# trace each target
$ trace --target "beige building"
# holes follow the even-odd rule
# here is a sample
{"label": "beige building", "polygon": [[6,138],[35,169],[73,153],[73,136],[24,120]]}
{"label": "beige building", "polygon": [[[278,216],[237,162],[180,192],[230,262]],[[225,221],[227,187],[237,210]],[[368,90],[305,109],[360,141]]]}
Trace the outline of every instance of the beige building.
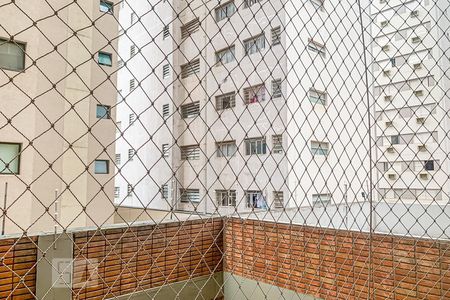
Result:
{"label": "beige building", "polygon": [[13,3],[0,0],[1,25],[0,34],[0,192],[3,201],[5,183],[8,183],[4,232],[8,233],[30,231],[52,230],[55,223],[55,190],[58,196],[58,221],[63,228],[90,225],[101,225],[111,220],[114,211],[112,174],[114,169],[110,162],[114,154],[115,126],[116,70],[117,44],[114,38],[118,36],[117,21],[119,6],[112,3],[117,1],[80,1],[76,3],[68,0],[33,1],[18,0]]}

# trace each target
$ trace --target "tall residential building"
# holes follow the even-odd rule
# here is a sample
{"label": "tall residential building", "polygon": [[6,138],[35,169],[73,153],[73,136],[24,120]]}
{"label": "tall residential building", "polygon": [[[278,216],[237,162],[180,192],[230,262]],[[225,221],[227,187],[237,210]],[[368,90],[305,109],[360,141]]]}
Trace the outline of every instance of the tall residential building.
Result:
{"label": "tall residential building", "polygon": [[377,160],[379,197],[386,201],[419,202],[424,204],[448,202],[449,187],[447,175],[449,171],[448,144],[448,79],[449,62],[448,57],[448,1],[432,1],[428,0],[418,1],[386,1],[378,0],[373,2],[373,12],[372,16],[374,89],[377,145]]}
{"label": "tall residential building", "polygon": [[[0,192],[3,200],[5,183],[8,184],[5,212],[2,216],[5,223],[4,233],[45,230],[52,230],[55,223],[59,222],[63,228],[81,226],[98,226],[110,221],[114,211],[113,200],[112,164],[110,160],[114,156],[116,79],[116,48],[118,5],[113,4],[120,1],[82,1],[70,3],[58,0],[43,1],[17,1],[2,5],[2,13],[0,31]],[[58,221],[53,220],[56,194],[58,198]]]}

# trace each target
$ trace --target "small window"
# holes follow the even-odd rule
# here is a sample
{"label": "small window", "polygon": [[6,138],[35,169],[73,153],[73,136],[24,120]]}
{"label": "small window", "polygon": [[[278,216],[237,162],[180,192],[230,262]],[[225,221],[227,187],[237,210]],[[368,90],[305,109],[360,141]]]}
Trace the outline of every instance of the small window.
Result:
{"label": "small window", "polygon": [[133,193],[133,186],[130,184],[128,184],[127,187],[127,197],[131,197]]}
{"label": "small window", "polygon": [[250,191],[245,191],[246,203],[247,208],[267,209],[267,204],[265,199],[261,191],[254,191],[248,190]]}
{"label": "small window", "polygon": [[272,81],[272,98],[277,98],[282,97],[282,81],[281,79],[277,79]]}
{"label": "small window", "polygon": [[162,108],[162,110],[163,118],[167,118],[168,117],[170,112],[169,108],[169,104],[164,104]]}
{"label": "small window", "polygon": [[135,154],[135,150],[133,149],[129,149],[128,152],[128,158],[129,160],[133,160],[133,158]]}
{"label": "small window", "polygon": [[260,2],[260,0],[244,0],[244,8],[246,8],[250,7],[255,4]]}
{"label": "small window", "polygon": [[271,31],[272,45],[276,45],[281,44],[281,28],[279,25],[278,27],[271,29]]}
{"label": "small window", "polygon": [[180,189],[180,202],[187,203],[192,203],[192,202],[196,203],[200,202],[200,198],[199,189]]}
{"label": "small window", "polygon": [[170,66],[171,65],[167,64],[163,66],[163,79],[165,79],[169,77],[170,73]]}
{"label": "small window", "polygon": [[393,145],[400,144],[400,136],[398,135],[393,135],[395,136],[391,136],[391,144]]}
{"label": "small window", "polygon": [[193,103],[185,104],[181,106],[181,115],[183,119],[189,118],[193,118],[199,115],[200,111],[200,102],[195,102]]}
{"label": "small window", "polygon": [[216,110],[222,110],[231,108],[235,107],[235,92],[230,92],[232,93],[221,94],[223,95],[216,96]]}
{"label": "small window", "polygon": [[120,198],[120,187],[115,187],[114,190],[114,197],[116,198]]}
{"label": "small window", "polygon": [[331,202],[331,194],[327,194],[313,194],[312,197],[312,202],[313,206],[319,206],[317,207],[326,206]]}
{"label": "small window", "polygon": [[220,142],[216,143],[217,152],[217,157],[233,157],[235,154],[237,150],[237,146],[235,141],[228,141],[224,142]]}
{"label": "small window", "polygon": [[315,104],[326,105],[327,97],[327,96],[326,92],[320,91],[313,88],[311,88],[308,93],[308,97],[311,103]]}
{"label": "small window", "polygon": [[109,161],[107,160],[95,160],[94,167],[94,173],[97,174],[108,174],[109,172]]}
{"label": "small window", "polygon": [[162,150],[161,148],[162,153],[162,156],[165,158],[169,157],[169,144],[162,144]]}
{"label": "small window", "polygon": [[129,82],[129,87],[130,91],[133,91],[135,88],[135,79],[131,79]]}
{"label": "small window", "polygon": [[284,207],[284,201],[283,192],[281,191],[274,191],[273,194],[273,204],[274,208],[279,209]]}
{"label": "small window", "polygon": [[425,161],[424,164],[424,169],[428,171],[434,171],[435,169],[435,165],[433,160],[428,160],[430,161]]}
{"label": "small window", "polygon": [[134,113],[130,113],[132,114],[129,114],[129,125],[131,125],[135,122],[136,116]]}
{"label": "small window", "polygon": [[96,108],[96,117],[99,119],[110,119],[110,112],[111,108],[110,106],[102,105],[97,105]]}
{"label": "small window", "polygon": [[181,35],[182,39],[184,39],[188,37],[197,31],[198,31],[200,25],[199,18],[197,18],[195,19],[190,21],[181,27]]}
{"label": "small window", "polygon": [[198,59],[194,60],[181,66],[181,78],[186,78],[194,74],[199,73],[200,69],[200,61],[201,60]]}
{"label": "small window", "polygon": [[319,54],[320,56],[325,57],[326,55],[326,50],[325,45],[322,44],[317,42],[310,38],[308,41],[308,44],[307,49],[311,51]]}
{"label": "small window", "polygon": [[121,154],[115,154],[115,162],[117,166],[120,166],[121,162]]}
{"label": "small window", "polygon": [[215,9],[215,14],[216,22],[218,22],[227,18],[231,17],[236,11],[237,10],[235,5],[234,2],[235,1],[231,1],[222,5]]}
{"label": "small window", "polygon": [[329,143],[325,142],[311,141],[311,150],[312,154],[316,156],[317,155],[324,156],[328,155],[329,149]]}
{"label": "small window", "polygon": [[250,87],[246,88],[243,90],[244,94],[244,101],[246,105],[254,103],[261,102],[265,100],[265,92],[266,90],[264,84],[259,84],[261,85],[257,85]]}
{"label": "small window", "polygon": [[163,184],[161,187],[161,195],[162,199],[163,199],[167,200],[169,197],[169,191],[168,184]]}
{"label": "small window", "polygon": [[130,57],[133,57],[136,53],[136,47],[135,45],[131,45],[130,48]]}
{"label": "small window", "polygon": [[25,44],[14,41],[12,42],[4,39],[0,39],[0,68],[8,70],[17,71],[21,71],[25,69]]}
{"label": "small window", "polygon": [[245,155],[257,155],[266,154],[267,146],[265,137],[262,137],[258,138],[244,139],[245,149]]}
{"label": "small window", "polygon": [[265,47],[265,37],[264,33],[263,33],[251,38],[244,41],[244,45],[245,55],[249,55],[262,51]]}
{"label": "small window", "polygon": [[163,29],[163,40],[167,39],[170,35],[170,32],[169,25],[165,25]]}
{"label": "small window", "polygon": [[273,135],[272,138],[272,145],[273,143],[272,149],[272,153],[278,154],[283,153],[283,136],[281,135]]}
{"label": "small window", "polygon": [[99,52],[98,55],[98,61],[99,65],[108,66],[112,66],[112,55],[111,53],[103,52]]}
{"label": "small window", "polygon": [[20,174],[20,162],[21,144],[15,143],[0,143],[0,174]]}
{"label": "small window", "polygon": [[199,160],[200,156],[200,149],[199,145],[190,145],[188,146],[181,146],[180,148],[181,156],[181,160]]}
{"label": "small window", "polygon": [[114,5],[113,3],[108,1],[100,0],[100,11],[105,13],[109,13],[111,14],[113,13],[113,9]]}
{"label": "small window", "polygon": [[228,206],[235,207],[236,205],[236,191],[234,190],[216,190],[216,196],[217,202],[219,206]]}
{"label": "small window", "polygon": [[231,46],[231,47],[216,52],[216,64],[226,64],[234,61],[235,59],[235,46]]}

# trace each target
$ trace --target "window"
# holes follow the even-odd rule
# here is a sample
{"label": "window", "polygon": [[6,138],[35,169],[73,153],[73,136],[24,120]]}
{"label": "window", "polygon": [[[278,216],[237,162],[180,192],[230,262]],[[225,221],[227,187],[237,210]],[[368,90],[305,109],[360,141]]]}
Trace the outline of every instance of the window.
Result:
{"label": "window", "polygon": [[265,100],[265,88],[264,84],[259,84],[261,85],[258,85],[246,88],[243,90],[244,94],[244,101],[246,105],[254,103],[261,102]]}
{"label": "window", "polygon": [[200,62],[199,58],[181,66],[181,78],[186,78],[190,76],[199,72],[200,70]]}
{"label": "window", "polygon": [[118,164],[118,167],[121,163],[121,154],[115,154],[115,162],[117,166]]}
{"label": "window", "polygon": [[308,97],[311,103],[315,104],[326,105],[327,97],[327,96],[326,92],[320,91],[313,88],[311,88],[308,93]]}
{"label": "window", "polygon": [[236,11],[236,7],[233,1],[232,1],[222,5],[215,9],[215,14],[216,22],[218,22],[227,18],[231,17]]}
{"label": "window", "polygon": [[129,82],[129,86],[130,92],[134,90],[135,88],[135,79],[131,79]]}
{"label": "window", "polygon": [[15,143],[0,143],[0,174],[20,174],[20,160],[21,144]]}
{"label": "window", "polygon": [[400,136],[398,135],[393,135],[395,136],[391,136],[391,144],[393,145],[400,144]]}
{"label": "window", "polygon": [[424,169],[428,171],[432,171],[435,170],[435,165],[433,160],[428,160],[430,161],[424,161]]}
{"label": "window", "polygon": [[227,141],[223,142],[220,142],[216,143],[217,153],[217,157],[230,157],[234,156],[237,150],[236,142],[234,141]]}
{"label": "window", "polygon": [[312,197],[312,202],[313,206],[324,206],[328,205],[331,201],[331,194],[327,194],[313,194]]}
{"label": "window", "polygon": [[195,18],[197,19],[192,20],[185,24],[181,27],[181,35],[182,39],[184,39],[188,37],[198,30],[200,25],[199,18]]}
{"label": "window", "polygon": [[273,194],[273,204],[274,208],[282,208],[284,207],[284,203],[283,192],[281,191],[274,191]]}
{"label": "window", "polygon": [[130,18],[131,25],[132,23],[133,25],[136,20],[136,14],[133,12],[132,11]]}
{"label": "window", "polygon": [[272,153],[277,153],[275,154],[283,153],[283,142],[282,135],[273,135],[272,138],[272,145],[273,143],[272,149]]}
{"label": "window", "polygon": [[108,1],[100,0],[100,11],[105,13],[109,13],[112,14],[113,12],[113,3]]}
{"label": "window", "polygon": [[258,138],[244,139],[245,147],[245,155],[251,155],[258,154],[256,155],[262,154],[266,154],[266,147],[267,149],[266,141],[265,137],[262,137]]}
{"label": "window", "polygon": [[98,63],[101,65],[108,66],[112,66],[112,55],[111,53],[103,52],[99,52],[98,55]]}
{"label": "window", "polygon": [[231,62],[235,60],[235,46],[231,46],[231,47],[216,52],[216,64],[226,64]]}
{"label": "window", "polygon": [[272,45],[276,45],[281,44],[281,28],[279,25],[278,27],[271,29],[271,33]]}
{"label": "window", "polygon": [[4,39],[0,39],[0,68],[8,70],[21,71],[25,69],[25,50],[26,48],[24,43],[20,43],[15,41],[11,42]]}
{"label": "window", "polygon": [[133,113],[132,112],[129,116],[129,124],[132,125],[135,121],[135,114]]}
{"label": "window", "polygon": [[329,149],[329,143],[325,142],[311,141],[311,151],[313,155],[320,155],[324,156],[328,155]]}
{"label": "window", "polygon": [[244,0],[244,8],[247,8],[261,1],[259,0]]}
{"label": "window", "polygon": [[280,79],[275,79],[277,80],[272,80],[272,98],[277,98],[282,97],[282,80]]}
{"label": "window", "polygon": [[168,184],[163,184],[161,187],[161,193],[162,199],[166,199],[167,201],[169,195],[169,191]]}
{"label": "window", "polygon": [[232,207],[236,206],[236,191],[234,190],[216,190],[216,196],[217,202],[219,206],[232,206]]}
{"label": "window", "polygon": [[131,197],[133,192],[133,186],[130,184],[128,184],[127,187],[127,197]]}
{"label": "window", "polygon": [[396,65],[396,58],[390,58],[389,60],[391,64],[392,67],[395,67]]}
{"label": "window", "polygon": [[163,29],[163,40],[167,39],[170,35],[170,32],[169,25],[165,25]]}
{"label": "window", "polygon": [[235,92],[230,92],[232,93],[221,94],[223,95],[216,96],[216,110],[222,110],[231,108],[235,107]]}
{"label": "window", "polygon": [[117,64],[118,68],[121,68],[124,64],[123,60],[119,59],[121,60],[118,60]]}
{"label": "window", "polygon": [[250,191],[245,191],[246,200],[246,204],[247,208],[267,209],[267,206],[266,201],[261,191],[254,191],[248,190]]}
{"label": "window", "polygon": [[244,45],[245,55],[250,55],[259,52],[265,48],[265,37],[264,33],[263,33],[259,35],[251,38],[244,41]]}
{"label": "window", "polygon": [[163,79],[165,79],[169,77],[170,73],[170,68],[169,64],[167,64],[163,66]]}
{"label": "window", "polygon": [[326,55],[326,50],[325,45],[319,43],[310,38],[308,41],[308,47],[307,45],[308,50],[312,51],[313,52],[317,53],[323,57],[327,56]]}
{"label": "window", "polygon": [[169,144],[162,144],[162,156],[165,158],[169,157]]}
{"label": "window", "polygon": [[198,160],[200,157],[200,150],[199,145],[190,145],[188,146],[182,146],[180,147],[181,155],[181,160]]}
{"label": "window", "polygon": [[114,190],[114,197],[116,198],[120,198],[120,187],[115,187]]}
{"label": "window", "polygon": [[164,104],[162,110],[163,117],[165,118],[169,116],[169,104]]}
{"label": "window", "polygon": [[110,106],[102,105],[97,105],[96,108],[96,118],[101,119],[110,119]]}
{"label": "window", "polygon": [[135,155],[135,150],[133,149],[129,149],[128,152],[128,158],[129,160],[133,160],[133,156]]}
{"label": "window", "polygon": [[181,115],[183,119],[190,118],[192,118],[198,116],[200,111],[200,102],[195,102],[193,103],[185,104],[181,106]]}
{"label": "window", "polygon": [[108,174],[109,172],[109,161],[107,160],[95,160],[94,165],[94,173],[97,174]]}
{"label": "window", "polygon": [[200,200],[199,189],[180,189],[180,202],[187,203],[197,202],[196,203],[200,202]]}
{"label": "window", "polygon": [[136,53],[136,47],[135,45],[131,45],[130,48],[130,57],[133,57]]}

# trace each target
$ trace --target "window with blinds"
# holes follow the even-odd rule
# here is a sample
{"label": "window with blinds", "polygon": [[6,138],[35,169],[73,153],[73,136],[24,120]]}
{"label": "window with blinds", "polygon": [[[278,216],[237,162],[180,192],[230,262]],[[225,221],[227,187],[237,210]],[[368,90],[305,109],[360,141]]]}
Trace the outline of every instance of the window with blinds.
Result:
{"label": "window with blinds", "polygon": [[277,208],[282,208],[284,207],[284,203],[283,192],[281,191],[274,191],[273,194],[273,204],[274,208],[279,209]]}
{"label": "window with blinds", "polygon": [[162,199],[168,199],[169,197],[169,189],[168,184],[163,184],[161,187],[161,195]]}
{"label": "window with blinds", "polygon": [[271,35],[272,45],[276,45],[281,44],[281,27],[279,26],[272,29],[271,30]]}
{"label": "window with blinds", "polygon": [[136,53],[136,47],[135,45],[131,45],[130,48],[130,57],[133,57]]}
{"label": "window with blinds", "polygon": [[25,50],[26,48],[24,43],[20,43],[15,41],[13,42],[4,39],[0,39],[0,68],[8,70],[19,71],[24,70],[25,66]]}
{"label": "window with blinds", "polygon": [[135,88],[135,79],[131,79],[129,82],[129,87],[130,91],[133,91]]}
{"label": "window with blinds", "polygon": [[272,145],[273,143],[272,149],[272,153],[277,153],[275,154],[283,153],[283,140],[282,135],[273,135],[272,138]]}
{"label": "window with blinds", "polygon": [[271,83],[272,87],[272,98],[277,98],[282,97],[282,80],[280,79],[275,79],[274,81],[273,79]]}
{"label": "window with blinds", "polygon": [[193,102],[195,103],[190,103],[182,105],[181,108],[181,115],[183,119],[190,118],[192,118],[198,116],[200,112],[200,102]]}
{"label": "window with blinds", "polygon": [[265,37],[264,33],[262,33],[257,36],[255,36],[244,41],[244,45],[245,55],[250,55],[259,52],[265,48]]}
{"label": "window with blinds", "polygon": [[170,32],[169,25],[165,25],[163,29],[163,39],[166,39],[170,36]]}
{"label": "window with blinds", "polygon": [[162,153],[162,156],[165,158],[169,157],[169,144],[162,144],[162,150],[161,148]]}
{"label": "window with blinds", "polygon": [[261,85],[257,85],[246,88],[243,90],[244,94],[244,102],[246,105],[254,103],[261,102],[265,100],[265,88],[264,84],[259,84]]}
{"label": "window with blinds", "polygon": [[235,107],[235,99],[236,95],[235,92],[230,92],[232,93],[221,94],[223,95],[216,96],[216,110],[220,110],[229,109]]}
{"label": "window with blinds", "polygon": [[216,143],[217,151],[217,157],[230,157],[234,156],[237,150],[237,146],[235,141],[227,141],[223,142],[218,142]]}
{"label": "window with blinds", "polygon": [[215,16],[216,22],[218,22],[225,19],[230,17],[235,13],[237,9],[233,0],[222,5],[215,9]]}
{"label": "window with blinds", "polygon": [[133,158],[135,154],[135,150],[133,149],[129,149],[128,152],[128,158],[129,160],[133,160]]}
{"label": "window with blinds", "polygon": [[196,59],[192,61],[181,66],[181,78],[186,78],[194,74],[199,73],[200,69],[200,60],[198,59]]}
{"label": "window with blinds", "polygon": [[200,156],[200,149],[199,145],[190,145],[188,146],[181,146],[180,148],[181,156],[181,160],[199,160]]}
{"label": "window with blinds", "polygon": [[232,46],[227,48],[216,52],[216,64],[226,64],[231,62],[235,60],[235,47],[234,45]]}
{"label": "window with blinds", "polygon": [[244,0],[244,8],[247,8],[255,4],[260,2],[262,0]]}
{"label": "window with blinds", "polygon": [[198,31],[200,24],[199,18],[195,18],[197,19],[192,20],[185,24],[181,27],[181,35],[182,39],[184,39],[188,37],[194,33],[194,32]]}
{"label": "window with blinds", "polygon": [[129,124],[132,125],[135,121],[136,115],[133,113],[132,112],[129,116]]}
{"label": "window with blinds", "polygon": [[323,57],[327,56],[326,55],[326,50],[325,45],[322,44],[315,41],[311,38],[309,38],[307,47],[308,49],[309,50],[318,54]]}
{"label": "window with blinds", "polygon": [[121,154],[115,154],[115,162],[117,166],[120,166],[121,162]]}
{"label": "window with blinds", "polygon": [[114,197],[116,198],[120,198],[120,187],[115,187],[114,190]]}
{"label": "window with blinds", "polygon": [[235,207],[236,205],[236,191],[234,190],[216,190],[216,199],[219,206],[230,206]]}
{"label": "window with blinds", "polygon": [[169,104],[164,104],[162,108],[162,113],[164,118],[168,117],[170,112],[169,108]]}
{"label": "window with blinds", "polygon": [[165,79],[169,77],[170,73],[170,66],[171,65],[167,64],[163,66],[163,78]]}
{"label": "window with blinds", "polygon": [[262,154],[266,154],[267,150],[266,140],[265,137],[261,137],[257,138],[244,139],[245,149],[245,155],[254,155],[254,154],[258,155]]}
{"label": "window with blinds", "polygon": [[192,202],[196,203],[200,202],[200,198],[199,189],[180,189],[180,202],[187,203],[192,203]]}

